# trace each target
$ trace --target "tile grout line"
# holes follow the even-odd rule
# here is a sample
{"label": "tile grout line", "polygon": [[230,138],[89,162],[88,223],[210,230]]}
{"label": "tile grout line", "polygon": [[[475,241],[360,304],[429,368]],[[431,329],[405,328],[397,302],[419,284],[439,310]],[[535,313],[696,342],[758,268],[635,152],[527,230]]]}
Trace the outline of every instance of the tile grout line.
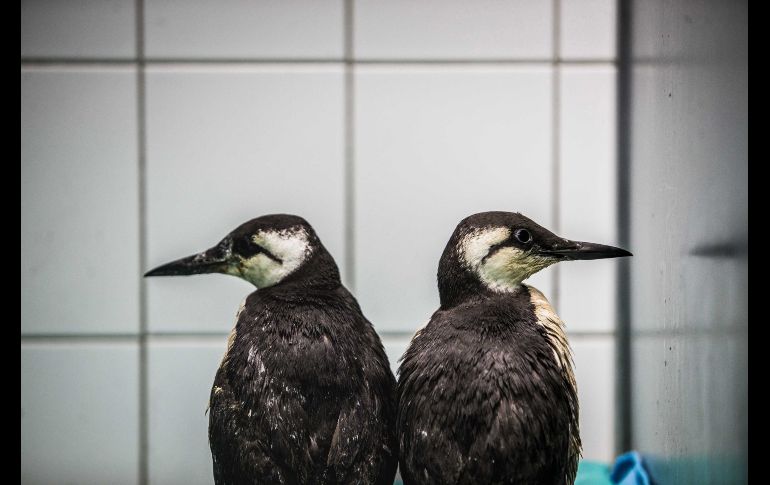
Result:
{"label": "tile grout line", "polygon": [[[631,58],[632,54],[631,35],[632,23],[630,2],[617,0],[616,53],[617,64],[616,77],[616,183],[616,200],[618,207],[616,215],[616,226],[618,243],[622,247],[630,247],[632,226],[630,221],[631,213],[630,187],[631,155],[631,97],[632,93],[631,74]],[[616,403],[615,422],[615,450],[617,454],[632,449],[634,443],[632,406],[633,398],[632,322],[631,271],[629,258],[622,258],[616,266],[616,309],[615,396]]]}
{"label": "tile grout line", "polygon": [[[560,206],[561,199],[560,192],[561,135],[560,130],[561,102],[560,90],[561,74],[560,46],[561,34],[561,23],[560,19],[561,9],[561,0],[552,0],[552,56],[551,117],[552,139],[552,169],[551,173],[552,179],[552,204],[551,221],[553,231],[557,234],[561,233]],[[554,308],[559,312],[560,300],[560,270],[559,265],[554,265],[552,272],[552,288],[551,301]]]}
{"label": "tile grout line", "polygon": [[[105,334],[83,333],[81,334],[38,334],[22,335],[20,339],[22,345],[37,344],[92,344],[115,343],[139,343],[141,334]],[[184,341],[200,339],[204,340],[211,339],[220,344],[229,336],[229,332],[203,331],[198,332],[192,331],[186,332],[146,332],[144,336],[145,342]],[[586,338],[601,337],[614,337],[616,334],[614,330],[579,330],[573,331],[567,330],[568,337]],[[411,339],[417,329],[412,330],[382,330],[377,333],[384,339],[391,338],[395,339],[402,338]]]}
{"label": "tile grout line", "polygon": [[344,7],[344,55],[345,59],[344,72],[344,179],[345,263],[345,280],[351,292],[355,293],[356,289],[355,270],[355,156],[355,82],[353,42],[354,38],[353,0],[345,0]]}
{"label": "tile grout line", "polygon": [[20,340],[21,344],[46,343],[66,344],[73,343],[138,343],[139,339],[139,334],[104,334],[83,333],[79,334],[39,334],[21,335]]}
{"label": "tile grout line", "polygon": [[146,267],[147,255],[146,188],[146,97],[144,50],[144,0],[136,0],[136,21],[137,91],[137,140],[139,228],[139,306],[140,323],[138,340],[139,348],[139,418],[138,441],[139,446],[138,481],[140,485],[145,485],[149,483],[149,435],[148,356],[147,341],[148,327],[146,282],[142,276]]}
{"label": "tile grout line", "polygon": [[[556,63],[566,65],[618,65],[617,58],[599,58],[565,59],[556,57],[544,58],[493,58],[485,59],[455,58],[439,59],[433,58],[397,59],[381,59],[369,58],[355,59],[352,55],[341,58],[318,59],[308,58],[167,58],[143,59],[141,62],[148,66],[165,65],[185,66],[208,65],[284,65],[288,64],[325,65],[339,64],[397,66],[451,66],[456,65],[487,66],[552,65]],[[96,67],[107,66],[133,66],[141,61],[137,58],[116,59],[98,58],[23,58],[19,61],[23,67],[65,67],[69,66],[80,67],[92,66]],[[353,27],[351,24],[351,37]]]}

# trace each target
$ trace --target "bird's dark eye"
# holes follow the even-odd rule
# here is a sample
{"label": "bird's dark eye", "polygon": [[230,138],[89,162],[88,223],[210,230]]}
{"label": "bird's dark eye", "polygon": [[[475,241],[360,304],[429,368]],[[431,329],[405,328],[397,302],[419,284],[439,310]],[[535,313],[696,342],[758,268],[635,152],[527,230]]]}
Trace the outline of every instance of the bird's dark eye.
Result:
{"label": "bird's dark eye", "polygon": [[526,244],[532,241],[532,237],[530,232],[528,230],[524,229],[517,229],[514,233],[514,237],[521,243]]}

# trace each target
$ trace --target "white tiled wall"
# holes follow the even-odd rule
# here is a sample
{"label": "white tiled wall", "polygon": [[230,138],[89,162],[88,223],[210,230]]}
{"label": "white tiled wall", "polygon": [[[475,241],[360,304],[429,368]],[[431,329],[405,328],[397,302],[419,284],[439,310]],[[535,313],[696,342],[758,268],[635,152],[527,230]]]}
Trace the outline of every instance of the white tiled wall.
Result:
{"label": "white tiled wall", "polygon": [[[366,66],[356,71],[356,176],[355,249],[357,294],[364,310],[380,329],[410,331],[426,320],[437,307],[436,270],[439,258],[456,224],[469,214],[489,210],[518,210],[547,225],[550,220],[552,202],[551,159],[551,73],[549,67],[537,66],[495,67],[436,67]],[[546,292],[549,279],[544,274],[536,276]],[[383,295],[398,295],[398,305]]]}
{"label": "white tiled wall", "polygon": [[139,418],[138,347],[136,342],[118,342],[100,341],[98,345],[89,343],[21,343],[21,465],[22,483],[36,484],[45,483],[105,483],[128,484],[137,482],[139,454],[138,437]]}
{"label": "white tiled wall", "polygon": [[[614,1],[604,0],[441,2],[305,1],[212,2],[23,0],[22,5],[21,309],[22,351],[22,482],[211,483],[205,410],[209,389],[237,308],[250,285],[226,276],[141,280],[141,271],[210,246],[242,221],[270,212],[294,212],[307,217],[332,252],[366,313],[380,333],[394,369],[414,330],[425,322],[438,304],[435,279],[437,261],[456,223],[469,213],[485,210],[518,210],[571,238],[615,242],[614,84]],[[585,458],[608,461],[613,456],[614,270],[611,262],[574,263],[545,271],[531,280],[549,296],[559,291],[559,309],[572,334],[580,391]]]}
{"label": "white tiled wall", "polygon": [[23,58],[106,59],[128,59],[136,56],[136,11],[134,2],[123,0],[80,0],[73,2],[62,0],[22,0],[21,5],[21,54]]}
{"label": "white tiled wall", "polygon": [[343,54],[343,0],[265,0],[261,1],[241,0],[229,1],[225,7],[221,2],[209,0],[186,0],[182,3],[172,0],[145,0],[145,31],[146,53],[149,58],[222,59],[262,58],[267,59],[339,59]]}
{"label": "white tiled wall", "polygon": [[375,0],[360,0],[355,2],[354,13],[355,55],[363,59],[410,59],[414,60],[439,59],[549,59],[552,53],[552,2],[539,0],[478,0],[471,2],[460,0],[427,0],[423,1],[397,0],[384,2]]}
{"label": "white tiled wall", "polygon": [[[563,66],[561,73],[560,93],[562,112],[560,119],[561,139],[560,199],[561,233],[572,239],[616,244],[616,173],[614,128],[615,124],[615,67],[610,65],[590,66]],[[560,314],[571,330],[590,331],[613,331],[616,259],[586,262],[571,262],[560,265]]]}
{"label": "white tiled wall", "polygon": [[225,351],[226,340],[216,337],[203,338],[155,339],[150,341],[148,349],[149,377],[149,466],[150,482],[159,484],[182,483],[210,483],[212,475],[211,457],[208,445],[208,417],[207,412],[210,389],[218,366]]}
{"label": "white tiled wall", "polygon": [[561,17],[560,36],[560,56],[565,59],[601,59],[610,60],[615,57],[616,45],[616,0],[560,0]]}
{"label": "white tiled wall", "polygon": [[[344,81],[341,66],[215,66],[150,66],[147,70],[147,262],[149,268],[214,245],[242,222],[265,213],[297,213],[309,220],[344,271]],[[176,332],[202,331],[223,332],[230,329],[239,302],[251,291],[249,284],[229,277],[148,279],[148,323],[151,331]]]}
{"label": "white tiled wall", "polygon": [[126,66],[98,68],[89,67],[23,67],[21,74],[21,290],[21,325],[23,334],[136,333],[139,327],[139,246],[136,81],[135,68]]}

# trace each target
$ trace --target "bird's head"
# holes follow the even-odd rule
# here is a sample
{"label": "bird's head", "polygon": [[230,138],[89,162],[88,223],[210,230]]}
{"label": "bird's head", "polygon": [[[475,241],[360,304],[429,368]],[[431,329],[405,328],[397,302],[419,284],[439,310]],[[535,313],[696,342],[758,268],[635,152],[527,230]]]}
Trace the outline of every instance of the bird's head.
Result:
{"label": "bird's head", "polygon": [[312,227],[301,217],[283,214],[263,216],[246,222],[227,235],[215,246],[204,251],[160,266],[146,273],[145,276],[173,276],[212,273],[221,273],[239,277],[251,283],[259,289],[275,285],[289,278],[294,278],[302,274],[308,266],[313,266],[313,275],[339,281],[339,274],[335,263],[321,243]]}
{"label": "bird's head", "polygon": [[460,222],[449,240],[439,263],[438,280],[442,306],[450,306],[469,294],[483,292],[505,293],[515,291],[523,281],[535,273],[559,261],[598,259],[631,256],[631,252],[618,248],[600,244],[568,240],[558,236],[521,214],[495,211],[471,215]]}

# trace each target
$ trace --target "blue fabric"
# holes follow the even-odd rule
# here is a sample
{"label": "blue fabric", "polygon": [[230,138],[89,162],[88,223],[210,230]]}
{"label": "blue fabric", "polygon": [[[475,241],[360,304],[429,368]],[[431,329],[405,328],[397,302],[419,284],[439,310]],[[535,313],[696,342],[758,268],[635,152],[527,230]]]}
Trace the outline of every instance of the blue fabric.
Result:
{"label": "blue fabric", "polygon": [[[580,461],[574,485],[656,485],[650,476],[644,463],[642,456],[637,452],[632,451],[619,456],[616,460],[611,470],[605,463],[583,460]],[[402,485],[402,480],[396,480],[394,485]]]}
{"label": "blue fabric", "polygon": [[[604,463],[582,460],[580,460],[576,478],[574,485],[611,485],[614,483],[610,481],[610,468]],[[403,485],[402,481],[397,479],[393,485]]]}
{"label": "blue fabric", "polygon": [[574,485],[612,485],[610,478],[610,471],[608,466],[604,463],[582,460],[579,463],[578,469]]}
{"label": "blue fabric", "polygon": [[619,456],[616,460],[610,475],[613,484],[618,485],[654,485],[654,481],[651,478],[644,463],[642,456],[638,452],[632,451]]}

